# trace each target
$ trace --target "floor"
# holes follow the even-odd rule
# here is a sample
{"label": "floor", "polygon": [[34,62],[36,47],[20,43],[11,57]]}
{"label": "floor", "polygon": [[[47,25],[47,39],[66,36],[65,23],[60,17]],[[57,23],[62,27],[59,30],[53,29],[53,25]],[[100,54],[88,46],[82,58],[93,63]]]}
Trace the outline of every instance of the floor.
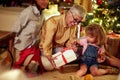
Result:
{"label": "floor", "polygon": [[[74,65],[67,65],[65,66],[63,71],[61,73],[61,70],[56,70],[48,72],[44,72],[43,74],[35,76],[36,77],[27,77],[27,80],[80,80],[84,80],[84,75],[83,77],[79,77],[75,76],[75,71],[76,71],[78,67],[77,64],[72,64]],[[0,69],[0,73],[1,75],[7,73],[5,72],[9,72],[13,70],[10,69],[10,62],[4,63],[2,63],[4,59],[7,60],[11,60],[9,59],[5,59],[7,55],[7,51],[3,52],[5,53],[0,53],[0,64],[1,68]],[[104,76],[100,76],[94,77],[94,80],[120,80],[120,79],[117,78],[120,76],[116,75],[102,75]],[[16,80],[18,80],[22,78],[21,76],[19,79]],[[12,72],[11,72],[11,74],[15,74]],[[25,72],[21,73],[21,74],[25,74],[24,73]],[[25,78],[21,80],[26,80]],[[9,76],[12,77],[14,76]],[[2,79],[5,80],[7,79]],[[25,76],[27,75],[23,75]],[[10,80],[12,80],[11,78]]]}

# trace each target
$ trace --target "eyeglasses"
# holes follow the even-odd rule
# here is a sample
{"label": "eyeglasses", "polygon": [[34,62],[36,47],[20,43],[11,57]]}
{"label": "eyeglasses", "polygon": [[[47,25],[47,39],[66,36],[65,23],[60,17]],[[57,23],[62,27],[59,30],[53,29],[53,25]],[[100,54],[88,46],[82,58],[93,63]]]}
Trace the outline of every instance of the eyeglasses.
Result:
{"label": "eyeglasses", "polygon": [[74,18],[72,11],[70,11],[72,15],[74,21],[72,21],[76,24],[79,24],[81,22],[83,22],[78,20],[79,19],[75,19],[75,16]]}

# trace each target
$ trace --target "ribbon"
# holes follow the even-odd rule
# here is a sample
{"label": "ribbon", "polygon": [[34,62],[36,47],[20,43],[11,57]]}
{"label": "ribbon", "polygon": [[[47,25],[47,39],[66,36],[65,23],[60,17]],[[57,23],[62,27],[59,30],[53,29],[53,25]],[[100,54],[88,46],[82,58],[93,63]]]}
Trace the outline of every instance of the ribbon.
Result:
{"label": "ribbon", "polygon": [[71,48],[65,48],[61,50],[61,54],[59,54],[52,58],[54,58],[55,59],[60,56],[62,56],[62,59],[66,65],[67,62],[68,64],[67,60],[63,54],[66,50],[71,50]]}
{"label": "ribbon", "polygon": [[62,58],[66,65],[67,61],[63,54],[62,53]]}

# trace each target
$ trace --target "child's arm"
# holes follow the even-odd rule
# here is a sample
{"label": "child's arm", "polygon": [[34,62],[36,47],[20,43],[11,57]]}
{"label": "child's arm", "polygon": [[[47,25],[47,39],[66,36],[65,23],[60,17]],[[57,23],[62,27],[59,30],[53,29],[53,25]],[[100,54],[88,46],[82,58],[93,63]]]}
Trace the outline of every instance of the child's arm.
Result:
{"label": "child's arm", "polygon": [[105,49],[103,45],[99,50],[98,52],[98,56],[97,59],[98,63],[101,63],[105,61],[106,57],[105,53]]}

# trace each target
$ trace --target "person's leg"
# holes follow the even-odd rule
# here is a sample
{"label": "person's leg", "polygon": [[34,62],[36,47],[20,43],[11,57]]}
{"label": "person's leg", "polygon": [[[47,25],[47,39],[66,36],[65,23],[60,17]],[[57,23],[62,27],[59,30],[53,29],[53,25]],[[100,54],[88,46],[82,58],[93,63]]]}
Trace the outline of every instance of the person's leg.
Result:
{"label": "person's leg", "polygon": [[114,57],[109,57],[107,60],[107,62],[109,65],[114,66],[120,69],[120,59],[117,58],[113,56]]}
{"label": "person's leg", "polygon": [[86,64],[82,64],[81,63],[80,68],[76,73],[76,75],[81,77],[82,76],[86,74],[87,70],[87,65]]}
{"label": "person's leg", "polygon": [[17,62],[19,60],[20,56],[20,51],[16,49],[15,48],[15,53],[14,54],[15,58],[15,62]]}
{"label": "person's leg", "polygon": [[99,68],[95,65],[94,65],[90,67],[90,71],[93,76],[98,76],[103,75],[109,73],[111,73],[112,69],[97,69]]}
{"label": "person's leg", "polygon": [[107,64],[112,65],[110,66],[114,66],[120,69],[120,59],[115,57],[116,56],[111,55],[110,53],[106,52],[106,55],[107,59],[106,60]]}

